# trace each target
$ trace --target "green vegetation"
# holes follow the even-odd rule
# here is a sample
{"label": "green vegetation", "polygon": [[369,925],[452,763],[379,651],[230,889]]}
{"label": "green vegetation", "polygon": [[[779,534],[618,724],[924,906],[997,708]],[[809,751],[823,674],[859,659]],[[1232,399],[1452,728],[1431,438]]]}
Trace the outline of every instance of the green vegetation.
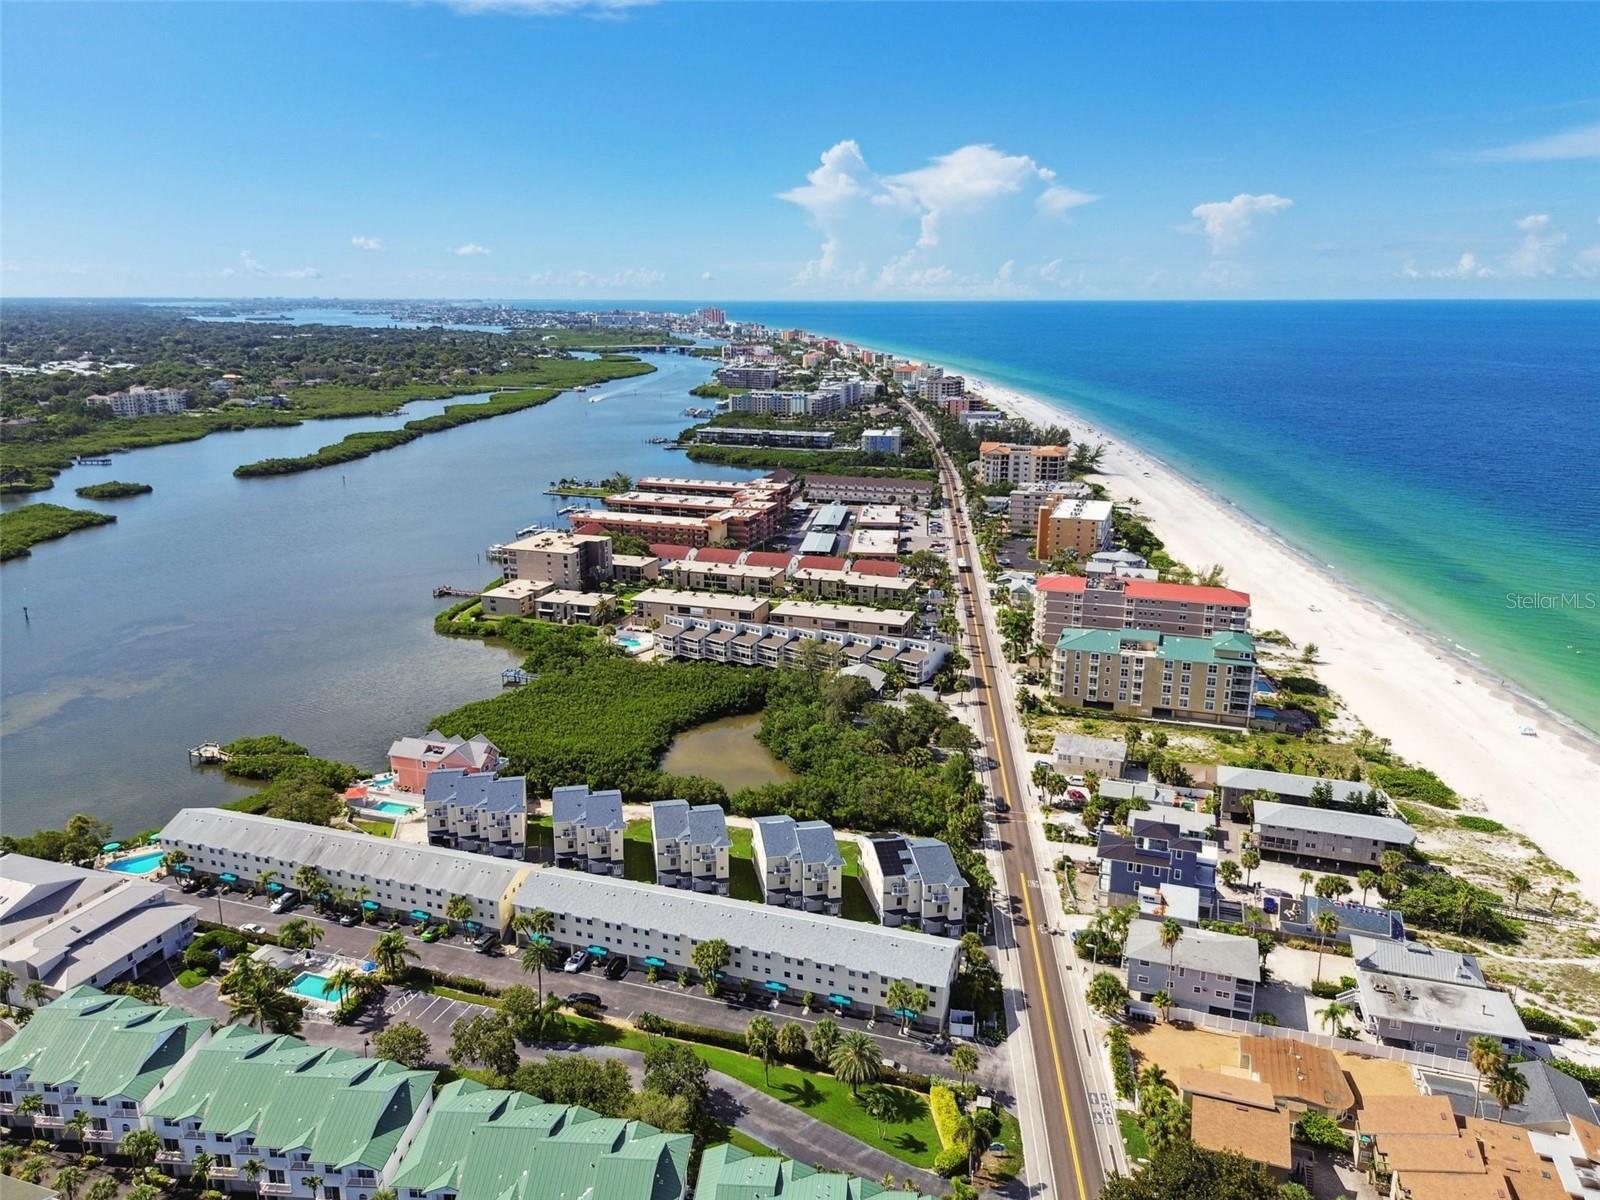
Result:
{"label": "green vegetation", "polygon": [[73,509],[53,504],[39,503],[17,508],[0,514],[0,561],[29,555],[34,544],[63,537],[78,530],[116,522],[115,516],[94,511]]}
{"label": "green vegetation", "polygon": [[1285,1200],[1294,1193],[1283,1190],[1298,1185],[1278,1185],[1268,1167],[1236,1153],[1211,1151],[1196,1146],[1185,1137],[1153,1150],[1149,1163],[1133,1177],[1114,1176],[1107,1181],[1100,1194],[1100,1200]]}
{"label": "green vegetation", "polygon": [[1409,926],[1475,938],[1496,943],[1515,943],[1523,939],[1524,923],[1503,913],[1503,898],[1494,892],[1444,872],[1407,867],[1400,874],[1401,889],[1396,895],[1393,878],[1378,887],[1393,908],[1400,912]]}
{"label": "green vegetation", "polygon": [[96,500],[105,500],[122,498],[152,493],[154,489],[151,485],[142,483],[118,481],[109,481],[101,483],[75,488],[75,494],[82,498]]}
{"label": "green vegetation", "polygon": [[1454,809],[1460,807],[1460,799],[1456,792],[1426,768],[1372,764],[1368,775],[1374,783],[1395,798],[1412,800],[1440,808]]}
{"label": "green vegetation", "polygon": [[1496,834],[1505,832],[1505,826],[1499,822],[1489,818],[1473,815],[1462,814],[1455,817],[1455,824],[1464,829],[1474,832],[1486,834]]}
{"label": "green vegetation", "polygon": [[1582,1084],[1587,1095],[1593,1098],[1600,1098],[1600,1067],[1591,1067],[1569,1059],[1558,1057],[1548,1060],[1551,1066],[1577,1080]]}
{"label": "green vegetation", "polygon": [[1127,1111],[1118,1111],[1118,1123],[1129,1159],[1136,1162],[1146,1159],[1150,1153],[1149,1143],[1136,1115]]}
{"label": "green vegetation", "polygon": [[805,472],[832,473],[912,479],[931,479],[935,475],[931,469],[906,466],[903,457],[848,449],[808,451],[773,447],[694,444],[686,452],[686,457],[692,462],[767,469],[786,468],[804,476]]}
{"label": "green vegetation", "polygon": [[1517,1011],[1530,1031],[1563,1038],[1584,1039],[1592,1035],[1597,1027],[1595,1021],[1579,1017],[1569,1018],[1553,1013],[1533,1005],[1516,1005]]}
{"label": "green vegetation", "polygon": [[362,772],[352,765],[315,757],[304,747],[274,734],[235,739],[222,748],[231,758],[221,767],[225,775],[237,780],[265,782],[265,788],[222,806],[233,810],[314,824],[327,824],[346,808],[339,793],[361,779]]}

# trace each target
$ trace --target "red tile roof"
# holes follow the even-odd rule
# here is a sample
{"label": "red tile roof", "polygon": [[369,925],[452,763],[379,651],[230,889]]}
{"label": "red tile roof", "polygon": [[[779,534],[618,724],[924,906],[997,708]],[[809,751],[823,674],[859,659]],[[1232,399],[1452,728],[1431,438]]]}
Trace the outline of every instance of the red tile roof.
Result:
{"label": "red tile roof", "polygon": [[749,551],[744,558],[745,565],[787,568],[794,555],[775,552]]}
{"label": "red tile roof", "polygon": [[691,551],[691,547],[673,544],[651,544],[649,548],[650,554],[664,561],[674,561],[686,559]]}
{"label": "red tile roof", "polygon": [[699,563],[727,565],[737,564],[742,553],[739,549],[703,547],[694,551],[693,561]]}
{"label": "red tile roof", "polygon": [[1126,580],[1124,593],[1130,598],[1174,601],[1206,604],[1247,606],[1251,603],[1248,593],[1226,588],[1142,580]]}
{"label": "red tile roof", "polygon": [[798,564],[800,569],[813,569],[839,571],[845,568],[845,559],[841,557],[809,555],[801,557]]}
{"label": "red tile roof", "polygon": [[853,559],[849,569],[860,574],[891,577],[898,577],[901,573],[901,565],[894,561],[879,561],[860,559]]}
{"label": "red tile roof", "polygon": [[1086,578],[1081,576],[1061,575],[1044,575],[1037,580],[1037,590],[1043,592],[1072,593],[1081,593],[1086,590],[1087,582]]}

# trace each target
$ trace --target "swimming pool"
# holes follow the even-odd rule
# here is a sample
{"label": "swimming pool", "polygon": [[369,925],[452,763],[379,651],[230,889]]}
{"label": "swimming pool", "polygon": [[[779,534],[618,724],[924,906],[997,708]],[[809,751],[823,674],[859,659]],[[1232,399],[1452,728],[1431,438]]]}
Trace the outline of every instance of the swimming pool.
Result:
{"label": "swimming pool", "polygon": [[369,786],[375,788],[384,788],[392,786],[396,777],[393,772],[383,774],[375,776],[368,782]]}
{"label": "swimming pool", "polygon": [[289,990],[300,996],[328,1003],[337,1003],[338,993],[329,986],[331,977],[309,972],[298,974],[291,984]]}
{"label": "swimming pool", "polygon": [[391,801],[382,801],[372,807],[372,811],[389,816],[408,815],[415,811],[413,806],[401,802]]}
{"label": "swimming pool", "polygon": [[114,860],[106,865],[106,869],[113,872],[138,875],[151,874],[160,867],[164,852],[156,850]]}

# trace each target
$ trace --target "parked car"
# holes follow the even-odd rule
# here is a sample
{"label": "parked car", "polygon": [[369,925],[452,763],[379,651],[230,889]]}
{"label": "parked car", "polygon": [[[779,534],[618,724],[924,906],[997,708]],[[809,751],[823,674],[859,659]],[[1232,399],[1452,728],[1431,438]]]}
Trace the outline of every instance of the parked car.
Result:
{"label": "parked car", "polygon": [[585,970],[589,962],[589,955],[581,949],[573,952],[563,964],[563,972],[568,973],[577,973]]}
{"label": "parked car", "polygon": [[199,885],[194,879],[184,879],[179,886],[182,893],[192,893],[196,891]]}
{"label": "parked car", "polygon": [[290,890],[285,890],[270,904],[269,911],[274,914],[281,914],[289,912],[298,907],[300,903],[300,897],[297,892]]}
{"label": "parked car", "polygon": [[253,922],[242,923],[238,928],[240,932],[251,934],[264,934],[267,932],[264,926],[259,923]]}
{"label": "parked car", "polygon": [[494,952],[501,944],[500,936],[491,931],[485,931],[472,940],[472,946],[478,953],[487,954]]}
{"label": "parked car", "polygon": [[608,979],[617,980],[622,978],[630,971],[630,964],[627,958],[619,955],[612,958],[605,966],[604,973]]}
{"label": "parked car", "polygon": [[420,939],[426,943],[432,943],[438,941],[443,931],[442,926],[430,924],[424,927],[420,935]]}
{"label": "parked car", "polygon": [[571,1007],[576,1007],[582,1005],[597,1008],[604,1007],[601,999],[596,993],[584,991],[570,993],[566,998],[566,1004]]}
{"label": "parked car", "polygon": [[1271,914],[1278,912],[1279,906],[1278,901],[1275,897],[1267,896],[1262,899],[1262,909],[1264,913]]}

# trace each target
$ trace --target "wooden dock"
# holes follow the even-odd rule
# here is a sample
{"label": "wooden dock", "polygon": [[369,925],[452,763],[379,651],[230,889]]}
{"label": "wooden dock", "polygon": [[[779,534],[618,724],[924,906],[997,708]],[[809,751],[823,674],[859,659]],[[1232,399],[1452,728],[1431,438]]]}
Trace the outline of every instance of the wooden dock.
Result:
{"label": "wooden dock", "polygon": [[211,741],[189,749],[188,756],[191,761],[200,765],[212,765],[225,763],[231,760],[231,756],[218,743]]}
{"label": "wooden dock", "polygon": [[471,589],[458,587],[450,585],[440,585],[433,588],[433,598],[477,598],[481,593],[480,589]]}

